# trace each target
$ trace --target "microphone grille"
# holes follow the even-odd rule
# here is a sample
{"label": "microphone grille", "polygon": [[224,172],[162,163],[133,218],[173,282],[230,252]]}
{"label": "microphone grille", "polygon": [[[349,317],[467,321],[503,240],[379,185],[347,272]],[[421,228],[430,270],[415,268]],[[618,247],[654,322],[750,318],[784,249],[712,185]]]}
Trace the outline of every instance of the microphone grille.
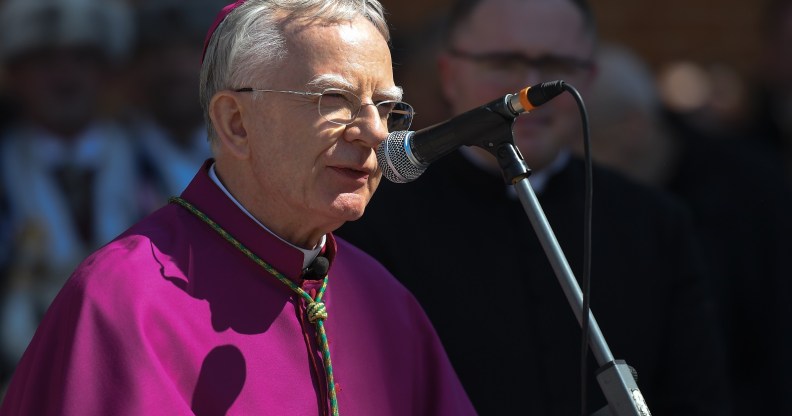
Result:
{"label": "microphone grille", "polygon": [[389,134],[388,138],[380,144],[376,151],[378,162],[384,176],[390,181],[396,183],[405,183],[417,179],[427,168],[410,159],[408,150],[410,137],[415,132],[409,131],[397,131]]}

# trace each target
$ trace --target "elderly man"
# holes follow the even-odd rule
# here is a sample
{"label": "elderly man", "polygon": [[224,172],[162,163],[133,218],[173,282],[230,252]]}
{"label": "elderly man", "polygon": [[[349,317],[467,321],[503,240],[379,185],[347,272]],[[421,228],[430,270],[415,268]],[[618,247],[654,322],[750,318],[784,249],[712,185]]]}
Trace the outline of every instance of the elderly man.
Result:
{"label": "elderly man", "polygon": [[[571,415],[580,413],[580,329],[531,225],[511,186],[505,186],[495,159],[479,148],[464,148],[431,165],[413,184],[384,186],[361,221],[347,224],[339,231],[380,260],[418,297],[437,329],[459,376],[479,412],[492,415],[513,414]],[[651,409],[661,415],[727,415],[721,349],[715,329],[712,302],[708,301],[687,215],[676,202],[603,169],[595,169],[592,256],[592,309],[613,352],[638,370],[638,383]],[[438,62],[443,93],[453,111],[460,113],[539,82],[564,79],[583,93],[597,72],[591,63],[597,40],[590,7],[582,0],[459,0],[450,14],[445,46]],[[581,138],[580,117],[571,95],[565,94],[517,120],[513,128],[515,141],[533,173],[529,178],[576,276],[583,277],[584,163],[570,154],[568,144]],[[605,404],[594,378],[595,364],[590,365],[588,409],[592,413]]]}
{"label": "elderly man", "polygon": [[209,35],[201,75],[201,100],[208,118],[215,161],[207,161],[181,196],[84,261],[56,299],[16,372],[1,413],[6,414],[137,414],[408,415],[465,415],[474,413],[427,318],[411,295],[371,258],[329,233],[346,221],[360,217],[380,178],[373,150],[386,136],[389,129],[408,127],[413,109],[400,101],[401,91],[393,83],[386,25],[379,2],[352,0],[248,0],[226,6]]}

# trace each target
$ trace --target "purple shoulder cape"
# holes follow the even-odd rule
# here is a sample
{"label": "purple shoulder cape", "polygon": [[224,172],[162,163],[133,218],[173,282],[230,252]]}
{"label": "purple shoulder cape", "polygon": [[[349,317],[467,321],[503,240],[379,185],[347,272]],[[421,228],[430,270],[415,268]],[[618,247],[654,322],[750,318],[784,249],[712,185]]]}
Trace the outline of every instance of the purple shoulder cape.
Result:
{"label": "purple shoulder cape", "polygon": [[[15,373],[0,411],[1,415],[142,415],[223,414],[322,415],[327,411],[326,386],[313,325],[304,318],[304,303],[287,287],[257,265],[185,209],[172,203],[151,215],[85,260],[70,278],[49,309]],[[475,413],[448,360],[431,324],[413,297],[378,262],[351,245],[329,235],[326,255],[331,261],[325,303],[329,314],[326,322],[341,415],[469,415]],[[233,204],[209,178],[207,161],[182,195],[255,253],[306,290],[317,289],[315,281],[300,280],[302,253],[264,231]]]}

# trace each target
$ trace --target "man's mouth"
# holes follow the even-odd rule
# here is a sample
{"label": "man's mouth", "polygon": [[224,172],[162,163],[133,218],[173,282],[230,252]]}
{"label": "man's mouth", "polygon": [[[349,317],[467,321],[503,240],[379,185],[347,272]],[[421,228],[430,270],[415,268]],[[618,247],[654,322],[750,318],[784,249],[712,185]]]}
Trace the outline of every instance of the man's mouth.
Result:
{"label": "man's mouth", "polygon": [[373,172],[371,170],[363,168],[353,167],[332,166],[331,169],[341,175],[348,178],[358,181],[367,181],[369,177]]}

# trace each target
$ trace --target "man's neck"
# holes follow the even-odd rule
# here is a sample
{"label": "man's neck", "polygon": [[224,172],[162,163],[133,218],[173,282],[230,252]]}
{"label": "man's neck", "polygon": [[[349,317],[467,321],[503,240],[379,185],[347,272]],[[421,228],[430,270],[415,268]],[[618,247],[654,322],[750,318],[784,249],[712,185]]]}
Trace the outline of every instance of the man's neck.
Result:
{"label": "man's neck", "polygon": [[326,242],[326,236],[322,236],[318,244],[313,249],[307,249],[300,247],[280,236],[265,225],[250,213],[231,193],[225,186],[217,175],[215,168],[215,163],[210,168],[209,175],[212,180],[225,194],[241,210],[252,219],[265,231],[269,233],[303,253],[304,257],[303,264],[303,268],[307,268],[322,250]]}

